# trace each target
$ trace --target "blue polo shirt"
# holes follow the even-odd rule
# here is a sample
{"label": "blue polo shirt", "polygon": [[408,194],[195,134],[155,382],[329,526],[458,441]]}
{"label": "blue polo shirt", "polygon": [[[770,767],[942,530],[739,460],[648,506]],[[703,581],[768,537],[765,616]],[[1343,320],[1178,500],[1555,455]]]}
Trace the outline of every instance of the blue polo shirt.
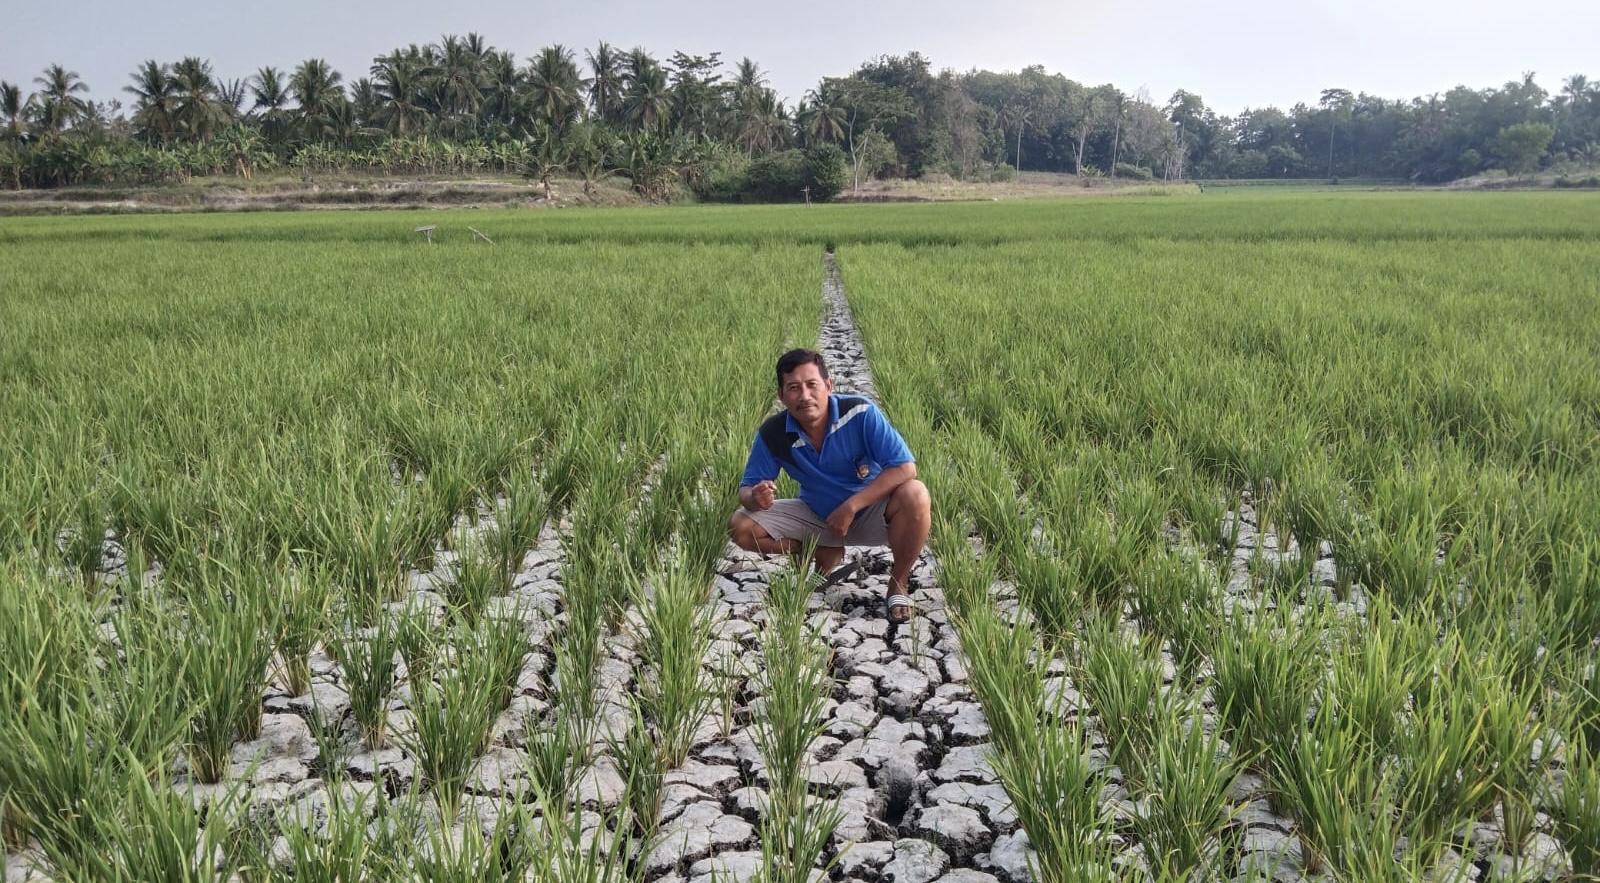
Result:
{"label": "blue polo shirt", "polygon": [[914,457],[903,439],[874,404],[866,400],[840,414],[840,396],[834,393],[829,400],[829,422],[820,450],[814,448],[791,413],[785,415],[788,432],[799,434],[792,449],[793,462],[786,465],[771,455],[758,432],[740,486],[752,486],[762,481],[777,479],[781,467],[800,485],[799,498],[824,519],[849,497],[869,484],[884,469],[912,462]]}

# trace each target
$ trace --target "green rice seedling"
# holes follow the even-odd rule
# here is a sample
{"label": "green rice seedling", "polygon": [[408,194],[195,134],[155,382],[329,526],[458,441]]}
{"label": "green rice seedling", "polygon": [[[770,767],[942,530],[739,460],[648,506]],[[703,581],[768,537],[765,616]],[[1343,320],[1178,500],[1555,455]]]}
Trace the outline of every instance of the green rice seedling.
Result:
{"label": "green rice seedling", "polygon": [[191,483],[175,475],[140,475],[134,484],[120,477],[110,491],[113,518],[124,545],[137,547],[149,561],[173,562],[180,551],[195,544],[194,527],[202,521],[195,489]]}
{"label": "green rice seedling", "polygon": [[1542,677],[1525,683],[1505,672],[1512,664],[1503,656],[1487,655],[1478,665],[1486,670],[1476,683],[1483,709],[1482,727],[1483,753],[1490,789],[1476,809],[1481,816],[1491,813],[1495,802],[1500,806],[1503,820],[1502,845],[1505,852],[1520,859],[1525,844],[1534,831],[1538,804],[1546,789],[1544,764],[1538,759],[1539,745],[1553,745],[1555,732],[1541,723],[1540,706],[1543,699]]}
{"label": "green rice seedling", "polygon": [[1085,594],[1101,612],[1120,615],[1127,594],[1141,562],[1148,551],[1146,543],[1136,533],[1118,534],[1104,516],[1092,514],[1077,521],[1068,537],[1067,547]]}
{"label": "green rice seedling", "polygon": [[533,859],[531,878],[538,881],[561,881],[565,883],[636,883],[640,879],[632,868],[631,853],[632,841],[621,832],[628,830],[624,821],[616,817],[622,809],[604,813],[598,826],[587,825],[582,807],[570,804],[564,795],[536,793],[534,803],[539,822],[531,826]]}
{"label": "green rice seedling", "polygon": [[1571,741],[1581,740],[1585,746],[1600,746],[1600,660],[1592,652],[1558,661],[1555,667],[1555,689],[1559,698],[1551,704],[1550,717],[1559,722]]}
{"label": "green rice seedling", "polygon": [[1546,810],[1554,819],[1556,831],[1571,863],[1572,878],[1578,880],[1600,879],[1600,765],[1582,730],[1572,729],[1574,740],[1567,743],[1567,766],[1560,787],[1546,804]]}
{"label": "green rice seedling", "polygon": [[1034,546],[1014,554],[1009,563],[1020,599],[1033,616],[1037,631],[1047,651],[1053,654],[1064,652],[1083,615],[1089,610],[1089,600],[1080,584],[1078,572],[1051,549]]}
{"label": "green rice seedling", "polygon": [[1091,764],[1088,745],[1077,721],[1061,720],[1038,724],[1028,741],[1010,750],[996,750],[989,759],[1036,854],[1029,866],[1034,878],[1043,881],[1098,881],[1118,879],[1113,860],[1117,852],[1112,822],[1099,802],[1104,780]]}
{"label": "green rice seedling", "polygon": [[1321,628],[1315,620],[1297,622],[1289,607],[1279,607],[1269,611],[1258,611],[1253,618],[1238,616],[1231,619],[1212,656],[1214,671],[1211,692],[1221,713],[1224,732],[1232,748],[1245,757],[1258,758],[1267,768],[1290,749],[1296,734],[1303,731],[1315,692],[1324,679],[1321,661]]}
{"label": "green rice seedling", "polygon": [[410,531],[414,523],[409,514],[416,504],[416,491],[402,490],[372,501],[361,500],[348,493],[320,501],[313,514],[320,547],[328,549],[348,597],[349,606],[362,612],[369,622],[383,602],[402,599]]}
{"label": "green rice seedling", "polygon": [[1482,672],[1453,636],[1447,635],[1433,663],[1432,684],[1415,687],[1413,720],[1397,753],[1402,786],[1408,795],[1406,824],[1427,842],[1441,840],[1478,816],[1484,806],[1495,800],[1496,769],[1488,753],[1486,730],[1491,707],[1475,679]]}
{"label": "green rice seedling", "polygon": [[505,497],[496,503],[494,509],[494,526],[485,534],[485,544],[499,565],[503,578],[502,593],[509,590],[527,552],[538,545],[540,534],[548,515],[547,502],[544,490],[531,475],[517,475],[507,484]]}
{"label": "green rice seedling", "polygon": [[1403,721],[1417,672],[1431,660],[1435,629],[1431,622],[1409,612],[1396,619],[1394,607],[1380,596],[1370,599],[1367,619],[1347,629],[1332,658],[1324,704],[1361,739],[1371,753],[1380,758],[1392,753],[1403,733]]}
{"label": "green rice seedling", "polygon": [[989,592],[995,581],[996,556],[976,556],[967,541],[966,535],[962,529],[948,521],[935,521],[932,547],[937,550],[940,563],[939,583],[952,612],[957,618],[970,616],[977,608],[989,606]]}
{"label": "green rice seedling", "polygon": [[633,719],[622,736],[607,735],[609,750],[616,761],[625,786],[622,801],[628,812],[629,829],[647,844],[655,835],[660,824],[662,784],[667,767],[657,735],[646,718],[637,695],[629,693],[629,704]]}
{"label": "green rice seedling", "polygon": [[382,853],[380,840],[370,836],[368,821],[374,809],[383,799],[378,791],[349,791],[338,789],[326,794],[326,823],[321,832],[307,811],[294,804],[278,811],[278,827],[286,843],[286,861],[273,869],[272,879],[281,883],[347,883],[371,878],[400,870],[391,866]]}
{"label": "green rice seedling", "polygon": [[1553,571],[1550,578],[1548,594],[1558,618],[1554,622],[1552,649],[1557,652],[1586,648],[1600,632],[1600,541],[1591,536],[1563,543],[1553,555]]}
{"label": "green rice seedling", "polygon": [[280,612],[276,646],[278,673],[282,686],[292,695],[305,695],[310,688],[310,653],[326,637],[331,621],[333,596],[331,575],[320,566],[314,564],[283,575],[275,581],[279,591],[277,605]]}
{"label": "green rice seedling", "polygon": [[472,652],[482,657],[481,667],[493,688],[491,695],[491,713],[496,715],[508,707],[512,698],[529,650],[528,632],[521,615],[503,614],[484,618],[480,623],[470,646]]}
{"label": "green rice seedling", "polygon": [[1179,511],[1193,540],[1204,555],[1216,556],[1225,562],[1231,560],[1234,545],[1225,529],[1225,520],[1236,507],[1225,500],[1217,488],[1197,474],[1191,474],[1177,484],[1177,503]]}
{"label": "green rice seedling", "polygon": [[447,630],[426,606],[418,603],[408,603],[405,609],[394,617],[395,638],[398,651],[405,665],[405,679],[414,682],[432,678],[438,665],[442,634]]}
{"label": "green rice seedling", "polygon": [[398,878],[423,883],[479,883],[484,880],[502,883],[523,883],[532,878],[535,857],[532,830],[536,825],[527,806],[519,801],[513,801],[500,811],[488,830],[478,815],[468,815],[459,836],[450,828],[429,826],[422,842],[407,857],[408,870],[405,876]]}
{"label": "green rice seedling", "polygon": [[656,570],[647,582],[636,589],[635,606],[640,613],[643,632],[636,643],[640,650],[639,680],[636,697],[643,719],[653,726],[660,741],[659,750],[666,767],[679,766],[687,756],[699,726],[710,712],[715,697],[702,664],[712,634],[712,609],[706,603],[710,585],[687,569],[680,566]]}
{"label": "green rice seedling", "polygon": [[234,618],[238,624],[236,650],[241,673],[240,684],[241,695],[235,712],[235,727],[239,738],[249,741],[260,737],[264,707],[262,700],[270,672],[270,666],[278,645],[277,639],[283,630],[283,607],[273,590],[281,579],[273,563],[242,565],[230,599]]}
{"label": "green rice seedling", "polygon": [[583,728],[570,720],[571,712],[564,706],[558,705],[547,727],[529,733],[524,743],[525,763],[529,776],[532,792],[536,795],[564,795],[572,783],[576,766],[575,760],[578,755],[576,734]]}
{"label": "green rice seedling", "polygon": [[462,552],[453,565],[450,580],[437,588],[445,602],[446,624],[459,624],[468,629],[475,628],[486,608],[491,597],[500,592],[504,584],[502,565],[486,551],[473,548]]}
{"label": "green rice seedling", "polygon": [[330,654],[342,668],[350,700],[350,712],[357,725],[364,745],[371,751],[384,745],[390,707],[397,681],[397,656],[400,642],[398,624],[390,617],[380,616],[374,626],[358,627],[353,617],[347,615],[344,633],[335,636],[328,646]]}
{"label": "green rice seedling", "polygon": [[1170,497],[1151,477],[1129,477],[1116,486],[1109,501],[1119,542],[1132,555],[1144,557],[1163,539],[1163,532],[1172,509]]}
{"label": "green rice seedling", "polygon": [[253,739],[260,733],[263,691],[273,647],[269,634],[275,630],[259,587],[226,586],[227,571],[207,567],[205,576],[189,590],[190,602],[182,640],[189,657],[182,686],[185,698],[193,710],[188,750],[191,769],[199,782],[216,783],[227,770],[234,738]]}
{"label": "green rice seedling", "polygon": [[100,570],[103,563],[108,515],[97,494],[87,494],[71,503],[70,520],[61,550],[62,561],[79,579],[87,597],[92,597],[98,591],[100,583]]}
{"label": "green rice seedling", "polygon": [[1229,808],[1229,795],[1242,768],[1239,758],[1225,751],[1221,743],[1220,730],[1204,731],[1196,703],[1166,703],[1156,710],[1155,737],[1148,760],[1142,764],[1146,797],[1133,823],[1146,858],[1160,879],[1189,880],[1214,878],[1222,872],[1224,861],[1230,851],[1224,837],[1234,813]]}
{"label": "green rice seedling", "polygon": [[760,633],[763,666],[758,673],[764,705],[761,713],[753,723],[753,737],[769,781],[769,804],[761,822],[762,859],[761,878],[776,883],[803,883],[811,878],[813,869],[843,816],[833,801],[818,803],[810,799],[805,770],[810,746],[822,731],[824,706],[831,689],[827,647],[805,622],[811,583],[792,570],[773,577],[769,584],[767,611],[769,619]]}
{"label": "green rice seedling", "polygon": [[1302,842],[1306,873],[1317,876],[1330,864],[1337,870],[1360,851],[1359,846],[1366,833],[1385,824],[1390,796],[1383,755],[1371,752],[1363,734],[1351,724],[1326,711],[1286,736],[1287,744],[1268,758],[1268,775],[1278,808],[1293,819]]}
{"label": "green rice seedling", "polygon": [[1163,688],[1163,675],[1159,644],[1150,638],[1124,637],[1118,620],[1102,617],[1088,621],[1078,636],[1074,648],[1075,682],[1096,711],[1100,729],[1106,736],[1111,758],[1120,768],[1131,792],[1141,793],[1152,786],[1144,765],[1154,758],[1159,726],[1172,723],[1168,697]]}
{"label": "green rice seedling", "polygon": [[105,879],[124,881],[171,881],[189,883],[230,880],[236,871],[237,855],[229,850],[230,828],[239,812],[240,789],[236,788],[199,806],[194,796],[174,786],[166,775],[155,770],[129,775],[129,789],[121,803],[117,817],[103,819],[110,823],[104,838],[109,850],[111,875]]}
{"label": "green rice seedling", "polygon": [[410,709],[414,726],[399,740],[402,748],[416,760],[419,779],[429,790],[445,820],[452,825],[457,816],[468,779],[478,755],[483,750],[493,724],[495,712],[493,707],[499,687],[494,681],[489,656],[467,648],[457,648],[455,669],[441,675],[437,681],[412,681]]}
{"label": "green rice seedling", "polygon": [[1155,557],[1141,571],[1133,589],[1134,616],[1144,634],[1165,637],[1180,677],[1192,680],[1198,676],[1202,665],[1218,640],[1222,626],[1222,616],[1217,608],[1213,572],[1202,559],[1171,553]]}
{"label": "green rice seedling", "polygon": [[723,497],[708,495],[690,501],[682,513],[677,540],[676,564],[696,579],[709,583],[728,544],[726,504]]}
{"label": "green rice seedling", "polygon": [[56,874],[68,879],[110,879],[108,832],[116,828],[119,797],[129,787],[132,776],[124,764],[113,763],[89,746],[101,744],[112,728],[82,680],[68,685],[60,701],[36,705],[20,718],[0,719],[0,741],[7,749],[0,752],[0,778],[18,835],[35,837]]}
{"label": "green rice seedling", "polygon": [[1328,457],[1313,454],[1304,458],[1295,466],[1292,476],[1282,491],[1282,503],[1285,527],[1296,543],[1303,571],[1309,573],[1317,559],[1320,540],[1332,535],[1331,526],[1341,505],[1341,490]]}
{"label": "green rice seedling", "polygon": [[993,607],[986,604],[977,606],[957,620],[963,648],[969,660],[972,686],[991,728],[992,740],[998,754],[1018,751],[1034,737],[1039,713],[1043,703],[1043,686],[1040,674],[1034,665],[1036,646],[1032,630],[1026,623],[1007,623]]}
{"label": "green rice seedling", "polygon": [[317,752],[317,757],[310,767],[310,774],[331,785],[343,782],[345,775],[341,747],[340,721],[326,719],[320,706],[312,701],[309,705],[306,723]]}

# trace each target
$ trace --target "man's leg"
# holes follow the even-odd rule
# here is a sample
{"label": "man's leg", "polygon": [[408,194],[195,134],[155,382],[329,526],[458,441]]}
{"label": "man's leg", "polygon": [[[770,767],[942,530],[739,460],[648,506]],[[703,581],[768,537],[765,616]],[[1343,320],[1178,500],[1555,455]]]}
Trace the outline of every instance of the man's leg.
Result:
{"label": "man's leg", "polygon": [[[788,554],[794,559],[796,568],[803,571],[806,565],[806,543],[798,539],[773,537],[765,528],[741,510],[732,514],[729,524],[729,534],[733,542],[743,550],[768,554]],[[819,573],[828,573],[838,566],[845,552],[844,546],[828,546],[816,545],[811,556],[811,562]]]}
{"label": "man's leg", "polygon": [[[925,485],[919,480],[914,479],[899,486],[890,496],[885,515],[887,523],[888,543],[893,559],[888,594],[909,594],[908,583],[910,573],[926,545],[931,528],[931,498]],[[909,620],[909,609],[900,608],[904,613],[903,618],[895,618],[896,611],[891,611],[891,618],[898,623]]]}

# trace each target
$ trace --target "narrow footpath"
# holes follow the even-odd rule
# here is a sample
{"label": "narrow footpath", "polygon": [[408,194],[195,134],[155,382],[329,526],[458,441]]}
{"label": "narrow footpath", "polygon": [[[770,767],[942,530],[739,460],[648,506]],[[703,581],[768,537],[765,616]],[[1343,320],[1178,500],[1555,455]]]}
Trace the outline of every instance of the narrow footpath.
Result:
{"label": "narrow footpath", "polygon": [[[887,548],[856,549],[866,565],[862,574],[813,597],[811,623],[832,648],[835,684],[822,735],[812,746],[814,793],[836,797],[844,814],[828,856],[839,855],[833,878],[847,881],[911,883],[1019,883],[1028,879],[1026,845],[1010,803],[984,759],[990,730],[971,690],[954,627],[948,622],[932,556],[925,552],[911,579],[917,614],[908,625],[891,625],[882,608],[891,560]],[[653,880],[711,883],[713,871],[723,878],[746,879],[760,853],[748,838],[719,850],[713,830],[722,828],[743,834],[759,819],[752,785],[755,754],[745,729],[696,750],[693,771],[736,764],[739,774],[721,777],[723,822],[707,825],[702,813],[688,823],[710,829],[704,838],[676,838],[688,848],[669,858],[657,851]],[[850,312],[834,257],[825,255],[822,295],[826,306],[819,343],[838,391],[877,398],[865,349]],[[768,574],[783,564],[778,559],[738,552],[723,560],[716,584],[723,639],[740,641],[751,656]],[[674,823],[667,820],[663,831],[669,844]],[[894,403],[882,403],[892,418]]]}

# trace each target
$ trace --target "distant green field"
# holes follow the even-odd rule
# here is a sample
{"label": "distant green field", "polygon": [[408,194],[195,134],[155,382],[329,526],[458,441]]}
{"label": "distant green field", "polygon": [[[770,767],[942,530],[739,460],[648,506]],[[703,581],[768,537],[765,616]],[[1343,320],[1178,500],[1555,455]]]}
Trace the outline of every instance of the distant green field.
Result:
{"label": "distant green field", "polygon": [[[392,608],[446,546],[486,556],[483,586],[501,588],[545,524],[566,524],[564,627],[550,653],[566,682],[548,720],[598,713],[580,690],[639,579],[672,559],[700,590],[709,584],[753,424],[771,404],[773,357],[817,338],[822,249],[834,249],[887,412],[909,439],[934,495],[940,578],[994,736],[994,762],[1049,879],[1077,879],[1135,841],[1154,879],[1235,877],[1234,779],[1247,768],[1300,839],[1304,867],[1346,880],[1398,880],[1515,857],[1536,834],[1555,840],[1564,874],[1600,872],[1600,225],[1593,193],[1311,193],[1242,188],[1190,196],[957,204],[15,218],[0,229],[0,729],[0,765],[0,814],[12,845],[32,838],[64,879],[154,875],[116,831],[193,819],[189,797],[163,803],[133,785],[222,776],[227,748],[260,717],[267,656],[294,670],[320,640],[343,671],[396,658],[384,631],[411,621]],[[413,683],[421,728],[403,746],[442,812],[451,811],[504,696],[470,733],[451,730],[460,677]],[[445,597],[444,655],[515,679],[526,645],[502,642],[464,563]],[[381,745],[393,678],[331,732],[334,753]],[[107,536],[162,577],[148,592],[101,573]],[[552,783],[594,758],[536,737]],[[1119,821],[1097,803],[1113,764],[1135,815]],[[1495,826],[1500,846],[1467,841],[1473,823]],[[85,744],[126,746],[75,766]],[[1087,707],[1060,706],[1062,673]],[[497,524],[477,550],[477,519]]]}

